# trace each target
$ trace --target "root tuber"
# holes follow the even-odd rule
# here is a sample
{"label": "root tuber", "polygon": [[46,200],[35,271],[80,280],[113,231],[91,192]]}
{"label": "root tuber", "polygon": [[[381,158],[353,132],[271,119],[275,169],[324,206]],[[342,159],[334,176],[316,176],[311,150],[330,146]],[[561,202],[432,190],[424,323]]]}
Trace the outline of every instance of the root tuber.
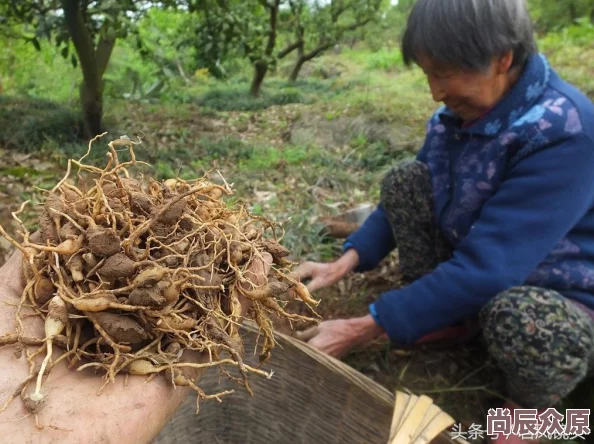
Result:
{"label": "root tuber", "polygon": [[[251,215],[245,206],[233,206],[224,199],[234,193],[225,180],[223,187],[210,182],[206,176],[194,180],[170,179],[161,183],[150,177],[144,183],[131,176],[131,170],[137,163],[133,142],[125,137],[108,143],[107,162],[103,169],[83,163],[83,159],[69,161],[66,175],[47,195],[39,216],[39,236],[30,234],[18,218],[27,202],[14,215],[20,229],[21,241],[11,238],[1,226],[0,233],[23,252],[24,275],[27,281],[20,306],[26,303],[45,324],[45,338],[24,337],[23,313],[17,309],[17,330],[0,338],[0,346],[37,347],[37,354],[46,353],[41,365],[31,365],[31,373],[4,405],[20,395],[27,409],[36,416],[44,402],[43,379],[52,369],[51,359],[54,346],[63,352],[59,359],[68,359],[80,371],[90,368],[104,375],[106,385],[119,374],[163,377],[173,385],[187,386],[196,391],[202,400],[220,397],[230,391],[207,396],[183,368],[221,367],[232,364],[240,370],[243,385],[249,393],[248,373],[270,376],[262,370],[249,367],[242,362],[243,345],[237,328],[245,314],[255,320],[264,338],[259,360],[267,361],[274,347],[272,314],[288,320],[309,322],[317,320],[287,313],[279,303],[280,296],[290,290],[311,308],[317,304],[304,285],[290,277],[287,258],[290,253],[278,240],[275,224],[264,217]],[[250,280],[252,266],[265,252],[272,255],[273,263],[263,285],[257,285]],[[181,362],[185,350],[204,352],[210,362]],[[31,381],[36,381],[35,390],[27,396],[23,391]],[[127,147],[128,160],[120,160],[123,151],[114,149],[116,145]],[[243,305],[250,307],[246,314],[242,310]],[[76,166],[76,177],[69,177]]]}

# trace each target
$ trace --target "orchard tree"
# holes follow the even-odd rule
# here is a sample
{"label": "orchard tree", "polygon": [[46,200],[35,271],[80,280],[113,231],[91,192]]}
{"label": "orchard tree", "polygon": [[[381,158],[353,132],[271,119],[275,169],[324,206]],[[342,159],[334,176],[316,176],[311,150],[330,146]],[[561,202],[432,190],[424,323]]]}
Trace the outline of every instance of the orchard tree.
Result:
{"label": "orchard tree", "polygon": [[251,96],[258,96],[260,92],[263,81],[268,71],[276,62],[274,52],[277,40],[279,24],[279,12],[281,4],[281,0],[259,0],[260,5],[264,8],[266,13],[264,23],[262,25],[259,20],[255,20],[253,24],[251,24],[247,38],[244,42],[245,52],[254,68],[254,73],[250,89]]}
{"label": "orchard tree", "polygon": [[183,36],[180,47],[193,47],[197,56],[196,68],[207,68],[210,74],[217,78],[222,78],[227,75],[221,63],[226,59],[244,55],[243,41],[250,37],[244,34],[257,11],[258,6],[247,2],[236,0],[190,0],[185,6],[189,13],[188,22],[193,32],[187,36]]}
{"label": "orchard tree", "polygon": [[369,24],[380,20],[384,0],[333,0],[321,2],[317,0],[312,3],[305,0],[288,0],[296,22],[294,29],[294,40],[285,50],[280,52],[278,56],[283,58],[287,53],[297,50],[297,57],[289,78],[292,81],[296,81],[302,68],[305,63],[319,56],[340,42],[345,34],[364,27]]}
{"label": "orchard tree", "polygon": [[212,62],[226,56],[232,49],[238,56],[249,59],[254,71],[250,89],[251,96],[259,96],[264,79],[277,60],[275,50],[281,26],[281,8],[286,4],[286,0],[259,0],[255,1],[235,0],[191,0],[188,5],[188,11],[201,13],[200,24],[197,28],[194,36],[201,45],[201,52]]}
{"label": "orchard tree", "polygon": [[23,34],[36,48],[40,50],[40,40],[45,39],[60,47],[62,56],[71,60],[73,66],[80,66],[84,78],[80,87],[80,100],[87,137],[92,137],[102,132],[103,98],[104,83],[103,78],[117,39],[125,37],[133,28],[133,23],[152,3],[147,1],[123,0],[8,0],[4,12],[9,20],[23,24],[35,31],[32,36]]}
{"label": "orchard tree", "polygon": [[279,22],[281,7],[286,0],[258,0],[254,1],[236,0],[186,0],[185,6],[189,13],[197,14],[198,19],[192,36],[199,56],[210,64],[209,70],[213,69],[215,76],[220,74],[217,62],[226,56],[233,55],[248,59],[253,66],[254,72],[250,92],[254,97],[259,95],[264,78],[276,60],[274,52],[276,46],[279,29]]}
{"label": "orchard tree", "polygon": [[[190,11],[201,11],[203,24],[199,30],[205,51],[216,48],[213,55],[224,54],[226,48],[240,48],[240,55],[249,60],[254,70],[250,90],[251,96],[258,96],[267,73],[276,66],[278,60],[296,52],[297,57],[290,79],[296,80],[304,63],[318,56],[339,42],[344,34],[379,19],[381,7],[387,0],[332,0],[323,2],[303,0],[259,0],[255,2],[246,2],[242,0],[202,0],[189,7]],[[276,50],[281,31],[288,32],[292,37],[284,47]]]}

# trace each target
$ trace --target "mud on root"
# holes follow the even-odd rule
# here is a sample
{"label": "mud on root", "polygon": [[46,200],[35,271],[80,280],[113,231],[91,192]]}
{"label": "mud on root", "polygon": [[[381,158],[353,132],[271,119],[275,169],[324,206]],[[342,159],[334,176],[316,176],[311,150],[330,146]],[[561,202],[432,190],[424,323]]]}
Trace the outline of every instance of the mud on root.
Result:
{"label": "mud on root", "polygon": [[[105,381],[100,391],[119,374],[164,377],[173,385],[189,386],[199,394],[198,399],[217,398],[228,391],[207,396],[197,384],[196,370],[217,366],[228,376],[227,366],[238,367],[242,379],[233,378],[249,392],[248,373],[271,376],[260,369],[247,366],[242,360],[243,346],[238,330],[242,320],[242,300],[250,302],[247,313],[257,324],[264,339],[260,354],[261,363],[269,358],[274,346],[272,314],[291,321],[317,322],[319,317],[313,309],[317,304],[304,285],[291,275],[287,249],[279,243],[278,225],[265,218],[253,215],[243,206],[230,207],[224,198],[234,193],[226,181],[223,186],[210,182],[207,175],[193,180],[170,179],[162,182],[132,174],[133,167],[144,163],[135,159],[134,146],[140,142],[124,137],[109,142],[106,166],[102,168],[82,163],[101,134],[90,141],[88,152],[79,160],[69,160],[65,177],[52,189],[45,192],[45,200],[39,216],[39,230],[31,234],[18,217],[29,202],[24,202],[13,215],[20,228],[13,238],[0,226],[0,233],[22,252],[26,284],[16,314],[15,332],[0,338],[0,346],[34,347],[33,353],[26,353],[32,372],[5,403],[2,410],[19,394],[28,409],[35,415],[43,403],[43,379],[61,360],[66,360],[70,368],[92,368],[104,375]],[[33,338],[24,336],[24,306],[45,322],[45,337]],[[288,292],[311,308],[312,318],[285,312],[280,296]],[[249,269],[268,252],[274,261],[267,276],[259,286]],[[199,352],[201,361],[182,360],[185,351]],[[51,362],[53,346],[61,350],[60,358]],[[44,354],[41,366],[33,359]],[[36,385],[33,392],[26,390],[30,383]],[[124,152],[127,160],[119,159]]]}

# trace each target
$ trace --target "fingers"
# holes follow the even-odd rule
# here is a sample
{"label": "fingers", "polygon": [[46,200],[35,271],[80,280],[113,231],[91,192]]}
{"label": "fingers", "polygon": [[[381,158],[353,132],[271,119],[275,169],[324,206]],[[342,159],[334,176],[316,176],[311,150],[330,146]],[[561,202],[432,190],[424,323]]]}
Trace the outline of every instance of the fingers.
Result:
{"label": "fingers", "polygon": [[313,278],[310,282],[306,284],[307,289],[311,292],[315,291],[326,286],[324,278],[320,275],[320,271],[323,266],[323,264],[316,263],[308,261],[301,264],[293,273],[296,274],[302,283],[304,279]]}
{"label": "fingers", "polygon": [[263,266],[264,270],[264,276],[267,276],[269,272],[273,262],[273,258],[271,254],[265,251],[262,255],[263,260],[264,264]]}
{"label": "fingers", "polygon": [[9,290],[13,292],[20,293],[25,286],[25,282],[23,274],[23,255],[21,251],[17,249],[0,269],[0,280],[1,288]]}
{"label": "fingers", "polygon": [[42,238],[40,230],[37,230],[29,236],[29,240],[34,243],[39,243],[43,244],[44,243]]}
{"label": "fingers", "polygon": [[[266,283],[266,278],[271,268],[273,261],[271,254],[267,252],[263,252],[262,257],[255,257],[252,262],[245,274],[245,276],[253,285],[258,286]],[[244,283],[243,287],[248,290],[247,283]]]}
{"label": "fingers", "polygon": [[319,289],[327,286],[328,285],[324,279],[320,277],[316,277],[306,285],[310,293],[312,293]]}
{"label": "fingers", "polygon": [[317,325],[306,330],[296,332],[296,338],[306,342],[313,338],[314,337],[319,334],[319,329]]}
{"label": "fingers", "polygon": [[251,268],[254,273],[264,273],[266,276],[272,265],[273,261],[272,255],[267,252],[263,252],[261,257],[255,257],[252,264]]}
{"label": "fingers", "polygon": [[308,278],[312,277],[314,269],[314,265],[312,262],[306,261],[299,265],[293,272],[293,273],[297,275],[301,281]]}

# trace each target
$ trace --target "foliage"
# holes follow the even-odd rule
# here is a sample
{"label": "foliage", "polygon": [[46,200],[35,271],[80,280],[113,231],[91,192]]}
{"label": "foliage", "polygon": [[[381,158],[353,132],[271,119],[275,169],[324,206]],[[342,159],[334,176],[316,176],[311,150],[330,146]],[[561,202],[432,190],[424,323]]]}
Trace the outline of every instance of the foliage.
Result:
{"label": "foliage", "polygon": [[98,3],[91,0],[53,0],[41,1],[30,0],[19,2],[11,2],[3,8],[2,12],[13,30],[15,23],[23,24],[20,36],[32,43],[37,50],[41,50],[40,40],[45,39],[55,44],[64,58],[69,58],[74,66],[80,63],[83,79],[80,90],[80,98],[86,135],[92,137],[102,131],[103,97],[103,77],[106,70],[117,39],[126,37],[133,26],[134,21],[148,8],[150,2],[142,0],[108,0]]}
{"label": "foliage", "polygon": [[343,84],[329,80],[324,81],[306,80],[296,82],[289,82],[275,79],[271,79],[257,98],[249,95],[247,82],[227,83],[220,83],[208,89],[198,100],[199,105],[218,111],[255,111],[264,109],[274,106],[280,106],[294,103],[309,104],[315,103],[321,100],[336,97],[351,88],[351,84]]}
{"label": "foliage", "polygon": [[592,75],[593,69],[592,60],[594,60],[594,25],[587,20],[583,20],[574,25],[565,28],[557,32],[553,32],[549,33],[540,40],[540,50],[544,52],[548,57],[552,65],[565,80],[575,85],[592,99],[594,100],[594,78]]}
{"label": "foliage", "polygon": [[25,99],[17,99],[6,97],[0,97],[0,146],[10,148],[24,152],[33,152],[39,150],[47,140],[51,140],[58,144],[71,143],[76,141],[82,135],[82,122],[79,115],[71,109],[47,100],[29,98]]}
{"label": "foliage", "polygon": [[199,0],[189,9],[195,14],[189,29],[193,30],[192,34],[186,37],[185,45],[193,46],[197,54],[197,63],[196,68],[206,68],[216,78],[227,78],[229,73],[225,66],[225,62],[229,59],[242,56],[247,57],[263,57],[258,52],[262,50],[264,36],[266,32],[266,23],[263,11],[258,5],[251,2],[208,0]]}
{"label": "foliage", "polygon": [[74,38],[68,28],[68,9],[82,14],[85,24],[85,30],[93,42],[126,36],[131,19],[126,13],[139,13],[138,4],[131,0],[123,1],[108,0],[98,4],[92,1],[50,0],[42,1],[28,0],[30,1],[11,2],[5,6],[4,13],[9,21],[26,25],[22,29],[20,36],[34,45],[39,51],[42,38],[53,41],[65,58],[69,58],[75,66],[78,62],[75,54],[71,53],[70,44]]}
{"label": "foliage", "polygon": [[227,63],[245,54],[245,43],[257,38],[263,31],[253,26],[261,21],[258,7],[248,2],[217,0],[180,0],[167,3],[168,8],[151,8],[145,16],[139,19],[137,37],[135,45],[144,59],[161,66],[163,78],[172,78],[178,75],[187,80],[195,71],[204,70],[212,76],[219,79],[226,78],[230,75]]}
{"label": "foliage", "polygon": [[371,141],[361,135],[352,141],[351,145],[353,152],[351,156],[348,160],[348,164],[352,165],[355,169],[364,169],[372,171],[381,170],[386,166],[409,157],[410,153],[401,150],[397,150],[389,146],[389,144],[381,140]]}
{"label": "foliage", "polygon": [[404,67],[403,58],[401,52],[396,49],[391,49],[383,48],[370,54],[366,58],[366,65],[367,69],[372,71],[379,70],[390,72]]}
{"label": "foliage", "polygon": [[387,49],[391,49],[399,46],[401,35],[405,27],[408,15],[415,1],[416,0],[400,0],[394,4],[391,4],[382,9],[381,13],[377,19],[356,30],[346,32],[342,40],[345,43],[352,49],[357,43],[361,43],[373,51],[377,51],[383,48]]}
{"label": "foliage", "polygon": [[221,59],[231,56],[240,56],[248,59],[254,68],[254,76],[250,92],[254,96],[258,96],[263,81],[269,68],[274,68],[276,59],[273,53],[275,48],[281,20],[284,16],[281,12],[281,7],[287,0],[260,0],[256,2],[247,2],[239,0],[219,0],[195,1],[189,0],[186,4],[189,11],[194,14],[193,35],[185,40],[181,47],[192,43],[201,59],[201,63],[196,68],[207,68],[215,77],[222,78],[226,74],[221,65]]}
{"label": "foliage", "polygon": [[579,46],[580,47],[594,47],[594,24],[589,19],[583,18],[577,20],[573,25],[567,26],[558,31],[548,33],[540,39],[540,50],[561,50],[564,48]]}
{"label": "foliage", "polygon": [[584,19],[594,23],[594,0],[528,0],[530,12],[536,24],[537,28],[540,32],[559,31],[565,27],[575,24],[578,19]]}
{"label": "foliage", "polygon": [[[70,61],[63,59],[58,48],[46,41],[40,41],[40,51],[36,50],[32,44],[22,39],[8,38],[0,38],[0,77],[4,93],[35,98],[43,97],[61,102],[70,102],[76,99],[75,89],[81,79],[81,72],[72,67]],[[10,28],[16,33],[20,31],[20,27],[14,26]]]}
{"label": "foliage", "polygon": [[143,61],[150,62],[150,66],[157,69],[155,76],[161,79],[181,78],[187,80],[198,68],[197,60],[199,57],[196,48],[191,45],[187,44],[187,30],[196,26],[196,16],[183,11],[166,9],[150,8],[142,19],[138,21],[136,28],[136,48],[130,47],[131,50],[138,49],[139,55],[143,57]]}
{"label": "foliage", "polygon": [[[321,80],[307,64],[296,83],[285,80],[295,65],[296,49],[279,59],[279,53],[296,41],[296,20],[286,1],[279,9],[276,39],[271,58],[264,57],[270,30],[270,11],[259,2],[200,0],[205,3],[184,3],[186,9],[147,8],[133,16],[126,36],[119,36],[104,76],[105,121],[111,137],[123,134],[144,137],[138,151],[139,158],[152,164],[157,178],[192,177],[216,166],[254,213],[282,221],[286,232],[283,242],[299,259],[332,260],[341,253],[341,242],[321,236],[319,217],[334,214],[364,201],[377,202],[382,175],[393,162],[413,156],[423,142],[425,121],[436,108],[421,70],[402,66],[398,43],[412,0],[403,0],[383,10],[377,21],[344,33],[337,44],[312,61],[318,68],[340,67],[333,79]],[[26,26],[12,19],[0,27],[0,78],[4,91],[0,99],[0,150],[6,161],[0,175],[0,220],[16,209],[14,204],[34,185],[48,188],[60,179],[66,158],[82,156],[88,145],[79,141],[84,123],[74,104],[75,87],[83,78],[80,66],[72,67],[73,42],[69,42],[68,58],[63,58],[64,41],[56,47],[56,34],[37,36],[38,23]],[[539,46],[562,76],[594,99],[594,30],[586,8],[572,22],[568,0],[529,1],[540,31]],[[356,310],[363,312],[375,289],[345,287],[339,298],[326,294],[326,310],[351,314]],[[254,67],[248,56],[269,61],[266,78],[258,98],[248,95]],[[210,16],[212,29],[200,28],[207,23],[203,4],[227,6],[236,16]],[[301,14],[313,23],[325,23],[321,16],[314,20],[315,4],[309,1]],[[293,137],[299,124],[313,135],[306,141]],[[306,51],[314,47],[322,33],[315,30],[308,38]],[[389,131],[394,140],[372,135],[371,127]],[[233,33],[217,34],[213,29],[232,23]],[[325,128],[342,137],[320,137]],[[585,400],[577,399],[570,406],[583,408]],[[368,276],[356,275],[357,283],[368,282]],[[347,25],[354,17],[346,14],[340,23]],[[60,158],[62,167],[51,169],[55,158]],[[90,158],[100,161],[101,151],[92,152]],[[366,368],[377,353],[370,350]],[[353,121],[363,122],[353,132]],[[208,46],[209,35],[216,39]],[[38,52],[32,38],[37,37]]]}

